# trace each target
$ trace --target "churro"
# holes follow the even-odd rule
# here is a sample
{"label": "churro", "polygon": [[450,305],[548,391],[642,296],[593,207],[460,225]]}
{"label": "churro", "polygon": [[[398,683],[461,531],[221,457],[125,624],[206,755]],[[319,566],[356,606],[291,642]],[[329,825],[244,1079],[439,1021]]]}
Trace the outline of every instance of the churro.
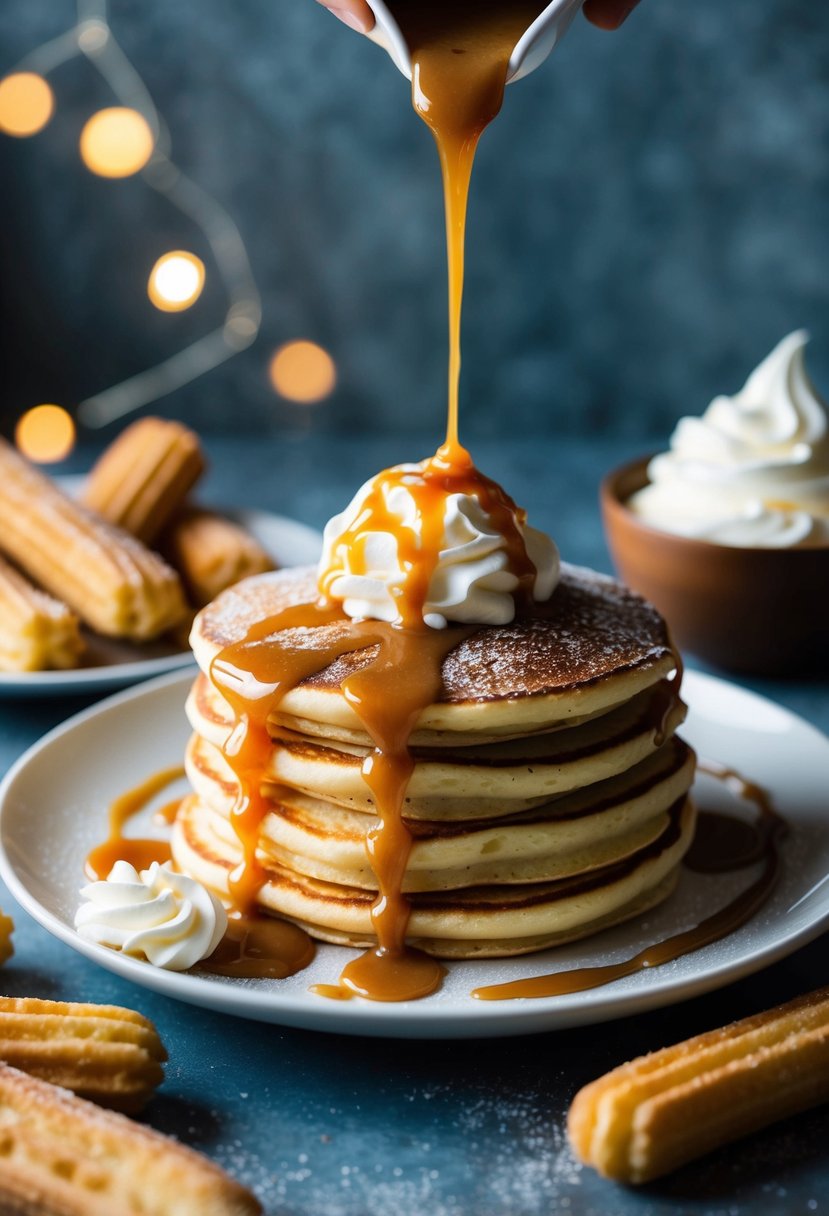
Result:
{"label": "churro", "polygon": [[105,1111],[68,1091],[0,1064],[0,1211],[10,1216],[153,1216],[256,1216],[262,1209],[253,1195],[206,1158],[175,1141],[112,1111]]}
{"label": "churro", "polygon": [[623,1065],[583,1088],[575,1097],[568,1117],[568,1134],[577,1156],[609,1178],[628,1183],[648,1182],[720,1146],[829,1099],[829,988],[824,988],[773,1009],[653,1053]]}
{"label": "churro", "polygon": [[78,618],[68,607],[40,590],[0,557],[0,671],[35,671],[75,666],[83,647]]}
{"label": "churro", "polygon": [[274,563],[254,538],[243,529],[226,518],[204,509],[190,507],[178,514],[160,540],[161,551],[182,577],[189,600],[197,608],[203,607],[224,590],[244,578],[274,569]]}
{"label": "churro", "polygon": [[142,1110],[163,1078],[162,1063],[168,1058],[152,1022],[130,1009],[90,1004],[56,1002],[31,998],[0,997],[0,1061],[108,1107],[130,1113]]}
{"label": "churro", "polygon": [[0,440],[0,549],[50,593],[67,603],[85,622],[102,634],[142,641],[160,635],[181,620],[186,611],[179,577],[162,559],[126,533],[110,525],[64,494],[49,478],[28,463],[5,440]]}
{"label": "churro", "polygon": [[182,503],[204,469],[205,464],[198,437],[193,432],[178,422],[147,416],[127,427],[103,453],[88,476],[81,500],[99,515],[148,544],[152,543]]}

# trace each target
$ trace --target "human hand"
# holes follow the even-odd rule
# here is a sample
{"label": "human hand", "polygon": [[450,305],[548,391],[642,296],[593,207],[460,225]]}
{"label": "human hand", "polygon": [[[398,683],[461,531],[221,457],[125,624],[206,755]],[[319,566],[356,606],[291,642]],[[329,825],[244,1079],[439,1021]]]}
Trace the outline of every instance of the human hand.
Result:
{"label": "human hand", "polygon": [[[585,16],[595,25],[601,28],[610,30],[618,28],[636,7],[638,0],[585,0],[584,7]],[[359,32],[364,34],[370,32],[375,24],[374,15],[366,0],[318,0],[341,20]]]}
{"label": "human hand", "polygon": [[343,22],[359,32],[365,34],[369,33],[374,28],[375,22],[374,15],[366,0],[318,0]]}

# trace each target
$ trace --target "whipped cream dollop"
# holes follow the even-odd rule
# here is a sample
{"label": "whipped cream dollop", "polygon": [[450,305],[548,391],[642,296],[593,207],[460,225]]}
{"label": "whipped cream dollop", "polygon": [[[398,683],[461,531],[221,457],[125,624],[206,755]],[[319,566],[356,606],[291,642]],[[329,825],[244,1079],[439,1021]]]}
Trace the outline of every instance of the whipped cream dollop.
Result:
{"label": "whipped cream dollop", "polygon": [[653,527],[682,535],[733,546],[766,547],[818,546],[829,543],[829,418],[826,407],[811,383],[804,367],[804,349],[809,335],[801,329],[784,338],[750,376],[740,393],[715,398],[700,418],[682,418],[670,440],[670,451],[653,458],[648,467],[650,484],[630,498],[628,506]]}
{"label": "whipped cream dollop", "polygon": [[199,882],[156,862],[139,873],[129,862],[118,860],[106,879],[88,884],[80,891],[83,901],[75,915],[75,927],[82,938],[146,959],[153,965],[172,971],[184,971],[213,952],[227,929],[227,914],[220,900]]}
{"label": "whipped cream dollop", "polygon": [[[344,612],[353,619],[373,619],[394,623],[400,619],[400,599],[411,571],[402,548],[406,544],[423,545],[423,515],[418,493],[428,461],[398,466],[363,484],[345,511],[331,519],[325,528],[319,572],[321,589],[328,598],[341,601]],[[445,492],[442,501],[442,527],[422,609],[423,621],[431,628],[442,629],[450,622],[489,625],[507,624],[515,618],[515,593],[520,581],[512,569],[509,543],[475,492]],[[548,600],[558,583],[560,563],[557,547],[547,535],[524,524],[522,511],[511,516],[535,572],[531,594],[536,601]]]}

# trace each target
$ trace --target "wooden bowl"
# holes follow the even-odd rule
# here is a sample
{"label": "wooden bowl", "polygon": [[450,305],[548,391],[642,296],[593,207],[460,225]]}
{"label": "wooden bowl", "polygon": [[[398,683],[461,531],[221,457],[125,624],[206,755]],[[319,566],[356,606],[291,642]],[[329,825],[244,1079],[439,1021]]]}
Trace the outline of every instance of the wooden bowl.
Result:
{"label": "wooden bowl", "polygon": [[768,675],[824,674],[829,672],[829,546],[785,549],[731,546],[678,536],[647,525],[625,505],[633,493],[647,484],[647,457],[610,472],[601,485],[601,507],[606,536],[613,560],[622,579],[656,606],[665,617],[680,648],[730,671]]}

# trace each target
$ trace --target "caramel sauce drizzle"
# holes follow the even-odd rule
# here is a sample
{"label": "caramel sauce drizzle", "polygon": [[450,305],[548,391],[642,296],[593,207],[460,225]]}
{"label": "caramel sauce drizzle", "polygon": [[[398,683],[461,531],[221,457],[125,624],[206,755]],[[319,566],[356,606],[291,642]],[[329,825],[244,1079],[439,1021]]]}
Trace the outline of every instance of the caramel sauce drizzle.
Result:
{"label": "caramel sauce drizzle", "polygon": [[231,820],[242,847],[242,862],[230,875],[232,902],[244,912],[250,911],[267,876],[256,856],[260,825],[272,805],[260,790],[274,744],[267,730],[268,717],[286,693],[345,654],[376,647],[375,658],[343,681],[342,692],[371,737],[375,747],[364,760],[362,773],[374,797],[379,823],[367,836],[366,848],[378,882],[379,895],[370,915],[379,946],[347,965],[340,982],[355,993],[377,1000],[410,1000],[435,990],[444,971],[435,960],[406,948],[405,939],[410,907],[400,888],[413,841],[401,814],[413,762],[407,742],[421,711],[440,695],[442,659],[471,629],[413,630],[368,620],[350,620],[338,608],[320,602],[292,607],[257,625],[242,641],[223,650],[211,664],[211,678],[234,709],[238,723],[222,750],[240,785]]}
{"label": "caramel sauce drizzle", "polygon": [[721,909],[690,929],[649,946],[630,958],[614,964],[569,970],[476,989],[471,995],[478,1000],[496,1000],[558,996],[603,986],[642,970],[660,966],[722,939],[746,923],[767,900],[778,880],[780,869],[779,846],[787,831],[785,822],[774,809],[766,791],[733,770],[717,764],[699,762],[698,770],[721,780],[738,798],[753,803],[758,813],[756,824],[750,826],[733,816],[711,811],[700,811],[694,843],[685,860],[686,866],[702,873],[719,873],[743,868],[758,861],[764,863],[760,874],[747,888]]}
{"label": "caramel sauce drizzle", "polygon": [[[355,521],[344,530],[333,547],[331,565],[320,576],[319,589],[324,601],[329,600],[334,582],[345,567],[358,576],[371,573],[366,550],[367,537],[378,532],[394,536],[404,582],[389,587],[398,614],[394,625],[421,634],[432,632],[423,623],[430,584],[438,562],[443,534],[446,497],[454,494],[476,498],[505,543],[508,567],[517,580],[516,599],[520,604],[531,604],[536,568],[528,556],[523,535],[527,512],[517,506],[505,490],[475,467],[467,450],[447,441],[434,456],[416,466],[401,466],[383,471],[373,479]],[[390,496],[397,487],[406,490],[414,504],[414,520],[408,527],[389,507]]]}
{"label": "caramel sauce drizzle", "polygon": [[[91,850],[85,861],[85,872],[92,880],[105,880],[117,860],[125,860],[132,864],[136,870],[147,869],[152,862],[167,863],[172,859],[169,841],[145,838],[124,838],[123,831],[129,820],[146,807],[156,795],[184,776],[184,770],[180,765],[159,771],[137,786],[115,799],[109,807],[108,814],[109,833],[105,841]],[[175,799],[169,806],[173,818],[180,801]]]}
{"label": "caramel sauce drizzle", "polygon": [[[339,985],[319,985],[314,991],[341,999],[355,993],[376,1000],[406,1000],[426,995],[438,986],[444,970],[434,959],[405,947],[410,908],[401,888],[413,841],[401,814],[413,763],[407,743],[421,712],[441,695],[441,665],[447,653],[472,629],[431,630],[422,619],[442,540],[446,496],[455,493],[474,495],[506,541],[509,568],[516,578],[516,597],[529,601],[536,571],[526,552],[522,531],[525,516],[502,489],[476,469],[458,437],[458,397],[465,226],[471,169],[479,136],[501,107],[509,58],[516,41],[543,7],[542,3],[412,4],[402,0],[392,6],[413,55],[413,105],[432,130],[437,141],[444,182],[449,276],[449,397],[446,441],[435,456],[415,469],[392,469],[376,477],[357,520],[340,538],[329,570],[320,577],[320,602],[289,609],[256,627],[242,642],[223,650],[211,666],[211,677],[233,706],[238,722],[223,750],[240,786],[231,819],[242,848],[242,862],[230,875],[231,898],[243,911],[252,907],[266,877],[256,855],[259,826],[271,807],[260,788],[272,746],[266,719],[287,692],[346,653],[376,646],[374,661],[344,680],[341,690],[375,744],[361,770],[377,809],[379,825],[367,834],[366,848],[380,891],[370,916],[379,945],[345,966]],[[349,619],[329,601],[332,584],[343,566],[358,574],[369,573],[365,536],[377,531],[394,535],[404,581],[392,589],[397,615],[394,625]],[[398,485],[404,485],[415,504],[414,526],[406,527],[387,506],[389,493]],[[336,631],[315,629],[338,622]]]}
{"label": "caramel sauce drizzle", "polygon": [[673,733],[676,723],[676,712],[683,707],[679,697],[684,676],[684,664],[680,653],[675,646],[671,644],[671,650],[674,663],[674,673],[661,681],[656,687],[650,707],[650,712],[654,726],[654,746],[659,749]]}

